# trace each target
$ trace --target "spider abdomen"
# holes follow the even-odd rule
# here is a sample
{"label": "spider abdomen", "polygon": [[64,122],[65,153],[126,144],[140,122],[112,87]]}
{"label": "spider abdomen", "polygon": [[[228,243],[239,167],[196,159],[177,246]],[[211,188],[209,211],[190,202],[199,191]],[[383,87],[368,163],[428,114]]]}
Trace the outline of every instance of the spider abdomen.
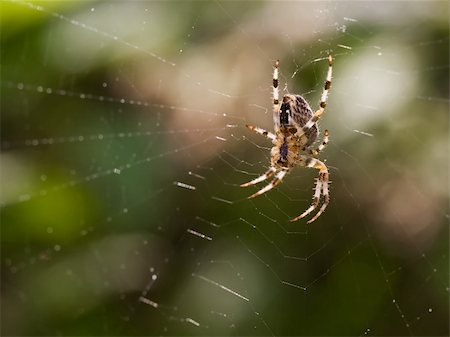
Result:
{"label": "spider abdomen", "polygon": [[[281,125],[293,125],[299,128],[305,126],[308,121],[313,117],[313,112],[310,107],[308,103],[301,95],[296,95],[288,94],[283,96],[283,99],[280,110],[280,121]],[[304,133],[308,141],[303,145],[309,146],[314,143],[317,137],[318,131],[317,123],[315,124]]]}

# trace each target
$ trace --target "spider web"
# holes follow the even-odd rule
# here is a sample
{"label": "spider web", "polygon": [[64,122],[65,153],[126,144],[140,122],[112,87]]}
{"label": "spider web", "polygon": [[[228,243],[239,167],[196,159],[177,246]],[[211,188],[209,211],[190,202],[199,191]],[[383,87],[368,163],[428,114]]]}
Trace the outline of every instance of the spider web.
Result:
{"label": "spider web", "polygon": [[[287,2],[283,3],[244,2],[11,2],[2,2],[2,161],[2,334],[9,335],[449,335],[448,272],[448,42],[448,3]],[[238,187],[268,170],[270,142],[245,128],[246,123],[272,130],[271,81],[273,60],[280,59],[280,91],[304,95],[314,109],[318,104],[327,69],[326,57],[330,51],[334,57],[334,75],[327,108],[319,128],[330,130],[331,141],[320,157],[329,167],[332,181],[330,205],[318,220],[307,226],[305,221],[288,222],[309,207],[317,171],[300,168],[293,170],[278,187],[255,199],[246,198],[262,186]]]}

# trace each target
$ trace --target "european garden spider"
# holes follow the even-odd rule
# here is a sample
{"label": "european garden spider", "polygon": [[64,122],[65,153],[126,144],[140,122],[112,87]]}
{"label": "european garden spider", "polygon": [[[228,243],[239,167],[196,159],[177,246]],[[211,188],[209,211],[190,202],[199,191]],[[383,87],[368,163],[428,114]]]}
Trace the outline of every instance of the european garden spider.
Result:
{"label": "european garden spider", "polygon": [[329,173],[325,164],[316,158],[325,147],[329,140],[329,131],[325,130],[322,142],[316,149],[310,148],[317,139],[318,131],[317,123],[325,110],[328,93],[331,85],[333,57],[328,55],[328,71],[318,110],[313,113],[309,105],[301,95],[284,94],[280,108],[278,84],[279,61],[275,62],[273,74],[273,114],[275,134],[256,126],[245,125],[251,130],[271,140],[274,145],[271,150],[271,164],[269,170],[259,177],[240,186],[244,187],[254,185],[276,175],[271,183],[249,197],[253,198],[270,190],[279,184],[287,173],[295,166],[309,167],[319,169],[319,176],[316,181],[315,190],[312,203],[308,209],[300,215],[289,221],[296,221],[306,216],[318,207],[321,195],[323,195],[324,200],[322,205],[314,217],[306,223],[310,223],[316,220],[323,212],[329,203]]}

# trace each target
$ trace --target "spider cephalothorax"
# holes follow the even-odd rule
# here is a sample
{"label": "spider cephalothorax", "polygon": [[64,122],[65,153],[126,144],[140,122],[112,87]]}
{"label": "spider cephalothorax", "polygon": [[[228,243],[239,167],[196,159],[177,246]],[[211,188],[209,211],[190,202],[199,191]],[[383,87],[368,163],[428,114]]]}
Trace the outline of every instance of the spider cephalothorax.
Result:
{"label": "spider cephalothorax", "polygon": [[275,175],[272,182],[254,194],[250,198],[263,194],[279,184],[287,173],[295,166],[311,167],[319,170],[319,177],[316,182],[314,197],[311,206],[299,216],[290,221],[296,221],[306,216],[318,207],[321,196],[323,195],[324,201],[321,207],[314,217],[307,222],[310,223],[317,219],[323,212],[329,203],[329,174],[326,165],[316,158],[329,141],[329,133],[325,129],[322,143],[315,149],[310,148],[318,137],[318,128],[317,123],[325,109],[332,76],[332,56],[328,55],[328,62],[329,66],[324,88],[318,110],[314,113],[305,99],[299,95],[285,94],[280,105],[278,87],[278,71],[279,61],[275,63],[273,75],[273,102],[274,134],[261,128],[249,125],[248,128],[270,139],[274,145],[271,150],[271,166],[265,174],[241,186],[245,187],[259,183]]}

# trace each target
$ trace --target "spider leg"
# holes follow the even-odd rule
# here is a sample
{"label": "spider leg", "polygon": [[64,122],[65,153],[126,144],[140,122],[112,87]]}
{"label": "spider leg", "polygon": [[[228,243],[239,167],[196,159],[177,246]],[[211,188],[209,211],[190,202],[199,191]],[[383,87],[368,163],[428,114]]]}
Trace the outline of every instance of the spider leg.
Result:
{"label": "spider leg", "polygon": [[324,132],[324,136],[321,144],[315,149],[309,149],[308,152],[311,155],[315,157],[317,157],[324,149],[325,148],[329,141],[329,134],[328,130],[325,130]]}
{"label": "spider leg", "polygon": [[269,139],[272,140],[276,139],[275,133],[274,135],[273,133],[266,131],[268,130],[262,129],[262,128],[250,125],[246,125],[246,127],[255,132],[259,134],[264,136]]}
{"label": "spider leg", "polygon": [[256,197],[270,190],[279,184],[282,180],[288,171],[288,169],[284,169],[282,170],[277,172],[274,179],[273,179],[271,183],[267,185],[263,188],[249,197],[248,196],[249,199],[252,198]]}
{"label": "spider leg", "polygon": [[315,221],[324,211],[328,205],[329,203],[329,196],[328,185],[328,181],[325,185],[324,183],[322,187],[323,188],[324,202],[319,210],[313,218],[306,222],[309,224]]}
{"label": "spider leg", "polygon": [[319,169],[319,176],[316,182],[315,191],[312,202],[309,208],[305,212],[289,221],[293,222],[305,217],[313,211],[318,207],[321,195],[324,197],[324,201],[321,207],[314,217],[307,222],[309,224],[316,220],[325,210],[329,203],[329,190],[328,186],[329,182],[329,175],[327,167],[324,163],[317,159],[305,156],[301,156],[298,162],[299,165]]}
{"label": "spider leg", "polygon": [[294,222],[304,217],[313,211],[318,206],[321,194],[322,187],[322,183],[319,178],[316,181],[315,191],[312,204],[311,203],[310,207],[306,210],[300,215],[290,220],[290,222]]}
{"label": "spider leg", "polygon": [[328,55],[328,63],[329,65],[326,79],[324,87],[319,105],[319,108],[302,128],[303,132],[307,131],[315,125],[316,123],[320,118],[325,110],[327,98],[328,98],[328,93],[331,86],[332,73],[332,69],[333,59],[331,55]]}
{"label": "spider leg", "polygon": [[274,126],[274,130],[276,131],[280,128],[279,121],[279,91],[278,87],[279,81],[278,82],[279,68],[278,70],[279,65],[279,61],[277,60],[274,65],[273,76],[273,84],[272,90],[273,88],[273,112]]}
{"label": "spider leg", "polygon": [[275,167],[270,167],[270,168],[267,172],[255,179],[251,181],[240,185],[241,187],[245,187],[253,185],[265,180],[269,178],[274,175],[277,171]]}

